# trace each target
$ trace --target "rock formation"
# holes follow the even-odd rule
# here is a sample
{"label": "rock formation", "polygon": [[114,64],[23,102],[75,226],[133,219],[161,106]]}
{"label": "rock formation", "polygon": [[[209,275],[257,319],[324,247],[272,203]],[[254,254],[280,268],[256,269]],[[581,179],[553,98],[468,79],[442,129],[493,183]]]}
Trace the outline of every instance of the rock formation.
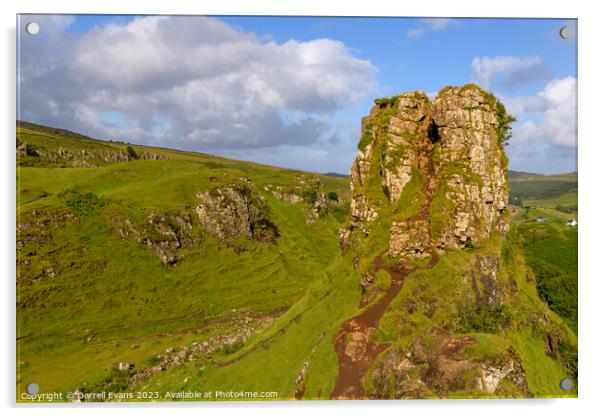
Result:
{"label": "rock formation", "polygon": [[268,218],[268,207],[264,200],[258,195],[250,180],[243,178],[240,184],[233,184],[214,188],[208,191],[200,192],[196,195],[200,203],[195,209],[201,226],[210,234],[217,236],[221,240],[241,237],[263,241],[273,241],[278,235],[278,229]]}
{"label": "rock formation", "polygon": [[520,361],[512,349],[495,358],[479,360],[469,357],[464,351],[466,347],[475,344],[471,337],[454,338],[442,333],[435,332],[425,339],[419,338],[407,349],[394,348],[387,351],[375,366],[371,375],[375,397],[382,399],[420,398],[453,396],[454,392],[477,391],[492,395],[505,395],[501,388],[501,382],[505,381],[515,386],[513,395],[520,397],[533,397],[528,389],[525,373]]}
{"label": "rock formation", "polygon": [[[496,231],[503,234],[509,229],[505,213],[508,199],[507,164],[504,148],[512,119],[497,99],[474,84],[461,87],[445,87],[432,102],[423,92],[409,92],[390,98],[376,100],[369,116],[362,119],[362,133],[357,157],[351,169],[352,183],[351,217],[348,225],[339,231],[342,250],[366,250],[365,242],[388,242],[387,254],[404,274],[397,283],[399,288],[412,275],[414,290],[397,298],[385,330],[394,331],[398,322],[403,326],[396,341],[378,346],[386,350],[374,360],[365,378],[370,381],[368,395],[377,398],[453,397],[458,392],[472,391],[487,395],[530,397],[521,359],[512,347],[501,349],[488,358],[469,348],[479,340],[465,334],[476,332],[500,334],[510,325],[509,304],[516,294],[516,284],[504,269],[500,246],[485,254],[477,252],[464,263],[465,271],[447,270],[446,288],[437,287],[436,282],[420,283],[421,273],[412,274],[415,269],[435,267],[439,256],[448,251],[479,246]],[[352,328],[354,322],[366,322],[370,307],[339,332],[345,349],[338,357],[350,356],[352,360],[371,360],[366,353],[357,349],[370,344],[370,336],[381,323],[357,329]],[[375,293],[375,273],[369,269],[362,274],[363,305],[370,304],[374,311],[388,298]],[[361,397],[363,386],[351,386],[342,396]],[[418,320],[423,326],[419,331],[414,325]],[[457,310],[445,309],[452,302]],[[413,260],[431,258],[428,263]],[[375,232],[375,238],[364,239]],[[503,385],[513,386],[508,392]]]}
{"label": "rock formation", "polygon": [[[135,156],[131,155],[124,151],[118,151],[114,149],[93,150],[83,149],[76,150],[59,147],[58,150],[38,149],[24,141],[18,141],[16,149],[19,164],[25,166],[33,166],[42,165],[66,167],[75,167],[96,168],[115,163],[124,163],[136,160],[168,160],[169,158],[164,155],[143,151]],[[30,159],[26,159],[25,156],[30,156]]]}
{"label": "rock formation", "polygon": [[423,258],[449,250],[475,245],[489,236],[493,230],[506,231],[508,226],[504,217],[508,196],[508,187],[506,174],[507,162],[503,146],[509,118],[498,99],[472,83],[462,87],[445,87],[432,103],[424,92],[409,92],[387,99],[376,100],[369,116],[362,119],[362,133],[357,157],[351,169],[352,181],[351,219],[348,226],[340,231],[341,246],[345,249],[357,231],[369,232],[370,224],[385,213],[392,216],[388,255],[403,258]]}
{"label": "rock formation", "polygon": [[123,240],[132,239],[147,246],[165,265],[172,266],[184,257],[183,248],[193,249],[201,244],[204,234],[215,236],[222,242],[232,239],[245,238],[267,243],[274,242],[279,235],[277,226],[270,220],[268,206],[258,194],[253,185],[247,178],[243,178],[238,182],[222,185],[197,193],[198,204],[194,207],[187,207],[175,212],[149,212],[146,217],[146,222],[138,225],[129,219],[116,216],[110,217],[110,222]]}

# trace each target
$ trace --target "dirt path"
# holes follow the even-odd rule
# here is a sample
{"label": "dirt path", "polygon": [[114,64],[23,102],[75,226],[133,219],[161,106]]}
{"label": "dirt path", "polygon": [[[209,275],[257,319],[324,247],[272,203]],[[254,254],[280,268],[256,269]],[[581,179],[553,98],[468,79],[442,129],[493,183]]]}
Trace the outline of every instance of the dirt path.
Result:
{"label": "dirt path", "polygon": [[[414,270],[401,262],[394,266],[389,266],[384,263],[382,256],[378,256],[373,265],[374,274],[383,268],[390,274],[392,282],[385,294],[380,297],[376,303],[366,309],[359,315],[345,322],[334,340],[335,350],[339,359],[339,373],[330,399],[369,399],[363,388],[363,379],[375,361],[378,354],[385,350],[390,344],[373,342],[370,338],[371,333],[375,331],[381,318],[401,289],[405,277]],[[426,201],[421,208],[419,213],[407,221],[428,221],[433,195],[438,185],[432,156],[435,142],[439,140],[437,131],[430,128],[434,124],[425,123],[423,134],[427,137],[424,150],[425,155],[418,160],[420,170],[426,173],[427,180],[423,188]],[[425,270],[433,267],[438,261],[437,251],[430,246],[428,252],[430,259],[429,263]],[[429,240],[432,239],[429,223]]]}
{"label": "dirt path", "polygon": [[[389,266],[384,263],[382,256],[378,256],[375,260],[373,267],[375,274],[378,270],[385,269],[391,276],[391,284],[388,290],[378,300],[359,315],[345,322],[342,326],[334,341],[336,353],[339,359],[339,373],[330,399],[369,399],[363,388],[363,379],[374,362],[378,354],[385,350],[390,344],[373,342],[370,338],[370,334],[375,331],[381,318],[401,289],[405,277],[414,270],[401,265]],[[439,259],[434,254],[427,268],[433,267]]]}
{"label": "dirt path", "polygon": [[366,398],[362,383],[363,378],[375,360],[378,354],[386,348],[388,344],[378,344],[370,340],[370,335],[376,328],[380,319],[392,301],[401,289],[404,277],[408,274],[410,270],[400,269],[394,269],[386,266],[381,256],[377,256],[373,268],[375,273],[381,269],[388,271],[391,276],[391,284],[388,290],[380,297],[376,303],[369,307],[361,314],[345,322],[335,338],[335,349],[339,359],[339,372],[331,398],[336,399],[359,399]]}

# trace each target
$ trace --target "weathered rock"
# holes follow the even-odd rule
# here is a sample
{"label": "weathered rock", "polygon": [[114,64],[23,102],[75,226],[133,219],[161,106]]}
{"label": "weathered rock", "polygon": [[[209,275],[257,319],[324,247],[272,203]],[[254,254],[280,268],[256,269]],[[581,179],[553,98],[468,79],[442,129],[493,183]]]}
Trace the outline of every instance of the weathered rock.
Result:
{"label": "weathered rock", "polygon": [[165,264],[170,265],[175,263],[181,255],[176,251],[183,247],[191,247],[195,245],[195,240],[192,236],[192,220],[189,214],[185,212],[160,215],[152,213],[148,216],[148,222],[146,242],[149,246]]}
{"label": "weathered rock", "polygon": [[419,336],[407,350],[395,348],[388,350],[375,366],[371,376],[374,389],[374,396],[381,399],[388,398],[422,398],[427,395],[448,396],[458,392],[477,390],[494,395],[505,394],[499,391],[500,383],[505,380],[514,386],[514,394],[518,397],[531,397],[528,387],[524,370],[512,349],[508,350],[493,358],[477,358],[468,356],[464,350],[466,346],[474,344],[474,340],[469,337],[455,338],[443,333],[430,336],[428,343]]}
{"label": "weathered rock", "polygon": [[297,400],[303,397],[305,391],[306,383],[305,378],[310,364],[309,361],[305,361],[300,371],[295,379],[295,386],[296,386],[294,395]]}
{"label": "weathered rock", "polygon": [[188,361],[193,361],[200,358],[208,356],[218,351],[223,351],[237,346],[241,346],[253,335],[263,330],[273,323],[275,318],[275,315],[254,316],[246,315],[234,320],[233,324],[234,331],[227,333],[215,335],[201,342],[196,341],[178,351],[173,348],[167,348],[164,355],[156,356],[158,360],[158,364],[142,369],[129,377],[128,383],[133,384],[142,380],[146,380],[170,368],[184,365]]}
{"label": "weathered rock", "polygon": [[145,160],[168,160],[168,156],[143,151],[134,157],[127,152],[108,148],[106,149],[93,149],[95,150],[82,149],[78,150],[63,148],[62,147],[55,151],[49,150],[38,150],[34,149],[25,142],[19,142],[17,145],[17,153],[22,156],[29,155],[44,160],[51,165],[57,165],[71,167],[82,167],[93,168],[115,163],[125,163],[136,159]]}
{"label": "weathered rock", "polygon": [[295,204],[301,202],[303,202],[303,198],[300,196],[294,193],[281,193],[277,191],[272,191],[272,193],[276,199],[280,200],[288,204]]}
{"label": "weathered rock", "polygon": [[393,257],[427,258],[434,251],[442,252],[474,245],[488,237],[495,230],[507,232],[508,224],[504,217],[508,196],[508,188],[506,175],[507,161],[504,151],[500,123],[506,122],[498,118],[498,111],[501,105],[494,97],[472,84],[462,87],[443,89],[432,103],[423,92],[410,92],[388,99],[376,100],[369,116],[362,120],[362,133],[357,157],[351,169],[352,182],[351,214],[349,225],[340,232],[341,247],[347,248],[355,230],[367,231],[371,223],[377,219],[381,210],[390,210],[393,215],[390,240],[389,255]]}
{"label": "weathered rock", "polygon": [[429,231],[427,220],[418,219],[398,222],[393,222],[391,228],[391,234],[388,254],[393,257],[403,256],[419,258],[430,257],[429,248]]}
{"label": "weathered rock", "polygon": [[114,364],[114,368],[119,371],[127,371],[133,368],[134,368],[134,364],[126,362],[121,362]]}
{"label": "weathered rock", "polygon": [[201,226],[209,233],[216,236],[221,240],[241,237],[263,241],[273,241],[278,235],[278,229],[268,218],[269,210],[267,204],[257,194],[249,182],[241,184],[234,184],[215,188],[210,191],[198,192],[197,197],[201,202],[195,209]]}

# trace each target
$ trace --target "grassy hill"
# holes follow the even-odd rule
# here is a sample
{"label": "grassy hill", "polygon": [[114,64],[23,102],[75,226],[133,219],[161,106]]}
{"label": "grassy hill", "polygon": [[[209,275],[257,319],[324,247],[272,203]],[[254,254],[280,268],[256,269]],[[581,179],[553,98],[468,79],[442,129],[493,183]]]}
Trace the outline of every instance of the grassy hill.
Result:
{"label": "grassy hill", "polygon": [[559,207],[563,211],[569,213],[577,211],[577,172],[562,174],[546,175],[509,171],[510,187],[510,203],[517,205],[551,208]]}
{"label": "grassy hill", "polygon": [[[333,341],[345,322],[370,306],[362,303],[362,279],[370,272],[376,258],[387,250],[393,216],[384,212],[354,252],[341,253],[337,236],[349,213],[349,178],[303,172],[189,152],[96,140],[67,131],[26,123],[17,123],[17,393],[24,391],[26,383],[37,382],[41,392],[112,392],[114,397],[88,400],[167,400],[200,398],[166,397],[165,393],[192,390],[213,393],[200,399],[251,399],[255,397],[215,397],[215,392],[276,392],[258,399],[329,399],[340,368]],[[433,343],[431,328],[440,328],[475,340],[465,354],[490,362],[510,357],[523,364],[531,394],[540,397],[575,396],[558,388],[559,378],[576,375],[576,336],[562,321],[566,314],[555,290],[538,291],[525,261],[541,253],[549,261],[560,258],[552,248],[540,250],[545,239],[529,238],[534,226],[530,221],[540,210],[518,215],[506,242],[499,234],[477,247],[445,254],[433,268],[411,272],[372,335],[376,343],[401,349],[418,336],[426,346]],[[467,279],[479,260],[499,259],[498,284],[502,295],[511,299],[507,309],[457,310],[470,292],[484,289]],[[560,236],[576,251],[576,229],[574,234],[550,233],[553,242]],[[457,392],[455,397],[492,397],[484,391]],[[514,385],[502,386],[502,396],[512,397],[520,393]],[[391,286],[391,276],[381,269],[378,286]],[[549,346],[549,327],[557,331],[558,350]],[[573,257],[554,267],[576,268]],[[525,194],[532,198],[538,188],[525,184]],[[220,221],[208,222],[207,210]],[[249,233],[235,234],[247,224]],[[372,391],[371,380],[366,380],[366,391]],[[229,224],[224,212],[237,220]],[[552,226],[562,229],[560,220]]]}
{"label": "grassy hill", "polygon": [[578,232],[576,227],[570,227],[565,224],[568,219],[578,219],[577,188],[577,172],[552,175],[544,175],[521,172],[510,172],[510,200],[523,206],[515,218],[516,228],[528,263],[535,275],[539,295],[547,301],[551,308],[563,318],[576,334],[577,332],[577,270],[578,246],[577,242]]}
{"label": "grassy hill", "polygon": [[[301,297],[309,286],[322,277],[323,271],[338,252],[337,231],[347,214],[349,185],[347,180],[188,152],[132,145],[136,154],[158,155],[162,160],[124,159],[128,145],[96,140],[66,131],[20,122],[17,128],[17,145],[23,149],[18,158],[17,178],[18,244],[18,297],[17,301],[18,391],[34,379],[44,391],[73,389],[108,378],[116,362],[134,363],[137,371],[159,354],[211,338],[217,334],[236,334],[245,321],[249,328],[279,316]],[[251,179],[255,193],[266,202],[270,220],[278,227],[279,236],[275,242],[268,243],[242,238],[225,241],[205,233],[192,221],[192,233],[201,241],[180,250],[182,259],[172,266],[166,266],[145,243],[121,236],[118,228],[125,219],[142,231],[150,215],[173,215],[198,204],[197,192],[239,182],[241,177]],[[316,194],[335,195],[339,202],[333,201],[309,223],[311,196]],[[306,199],[292,204],[277,199],[272,190],[281,185],[298,187],[297,192]],[[84,162],[95,167],[73,167]],[[82,159],[81,150],[91,155]]]}

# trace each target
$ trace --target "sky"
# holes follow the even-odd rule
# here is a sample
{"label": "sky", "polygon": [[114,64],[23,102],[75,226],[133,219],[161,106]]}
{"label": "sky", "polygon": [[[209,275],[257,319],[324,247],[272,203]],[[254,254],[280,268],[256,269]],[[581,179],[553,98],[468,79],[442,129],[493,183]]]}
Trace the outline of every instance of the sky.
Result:
{"label": "sky", "polygon": [[[495,94],[517,120],[513,125],[513,136],[506,149],[512,170],[550,174],[577,170],[577,59],[576,20],[563,19],[491,19],[192,16],[20,15],[18,38],[18,119],[76,131],[97,138],[197,151],[308,171],[348,173],[357,152],[361,118],[369,113],[375,99],[421,89],[432,97],[445,85],[463,85],[472,81]],[[23,28],[33,20],[41,26],[38,35],[29,35]],[[571,28],[572,37],[563,40],[558,31],[564,26]]]}

